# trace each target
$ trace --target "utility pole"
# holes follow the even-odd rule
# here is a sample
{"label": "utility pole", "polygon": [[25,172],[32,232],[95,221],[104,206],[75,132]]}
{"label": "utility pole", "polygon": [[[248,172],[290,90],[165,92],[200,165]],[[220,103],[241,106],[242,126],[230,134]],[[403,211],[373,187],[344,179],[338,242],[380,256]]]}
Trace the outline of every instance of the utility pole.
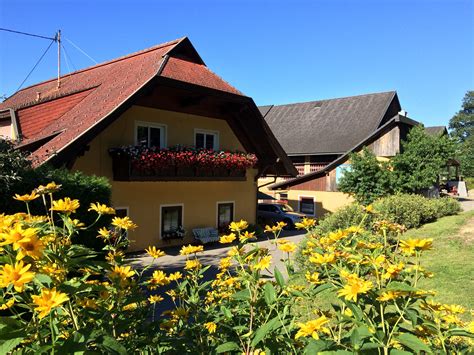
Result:
{"label": "utility pole", "polygon": [[57,78],[57,89],[60,89],[60,84],[61,86],[60,79],[60,60],[61,56],[60,52],[61,44],[61,30],[58,30],[56,35],[55,38],[55,39],[57,43],[57,56],[58,66],[57,71],[58,69]]}

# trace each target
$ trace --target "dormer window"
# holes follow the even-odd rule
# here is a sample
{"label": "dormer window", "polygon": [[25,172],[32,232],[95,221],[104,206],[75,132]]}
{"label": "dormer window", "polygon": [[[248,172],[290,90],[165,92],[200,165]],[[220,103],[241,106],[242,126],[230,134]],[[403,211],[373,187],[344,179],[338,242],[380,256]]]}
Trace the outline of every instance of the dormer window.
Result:
{"label": "dormer window", "polygon": [[139,146],[166,148],[166,126],[160,124],[145,122],[136,122],[135,127],[135,144]]}
{"label": "dormer window", "polygon": [[219,132],[215,131],[210,131],[206,130],[196,129],[195,132],[195,147],[197,148],[201,148],[214,150],[218,150],[219,148]]}

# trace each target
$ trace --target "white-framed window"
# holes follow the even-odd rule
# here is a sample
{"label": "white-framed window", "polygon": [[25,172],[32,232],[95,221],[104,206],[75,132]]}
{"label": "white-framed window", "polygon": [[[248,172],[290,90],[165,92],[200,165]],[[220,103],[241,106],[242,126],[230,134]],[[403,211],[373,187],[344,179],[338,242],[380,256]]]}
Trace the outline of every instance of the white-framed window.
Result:
{"label": "white-framed window", "polygon": [[166,148],[166,125],[151,122],[135,121],[135,145],[150,147],[155,147]]}
{"label": "white-framed window", "polygon": [[302,213],[313,216],[315,215],[315,204],[314,197],[310,197],[300,196],[299,199],[299,211]]}
{"label": "white-framed window", "polygon": [[184,204],[173,204],[171,205],[160,205],[160,233],[161,239],[177,238],[181,236],[180,234],[184,227]]}
{"label": "white-framed window", "polygon": [[207,149],[218,150],[219,148],[219,132],[217,131],[204,130],[200,129],[195,129],[194,134],[194,144],[196,148],[203,148]]}
{"label": "white-framed window", "polygon": [[224,233],[229,232],[228,225],[234,220],[235,216],[235,201],[217,201],[217,212],[216,227],[220,233]]}

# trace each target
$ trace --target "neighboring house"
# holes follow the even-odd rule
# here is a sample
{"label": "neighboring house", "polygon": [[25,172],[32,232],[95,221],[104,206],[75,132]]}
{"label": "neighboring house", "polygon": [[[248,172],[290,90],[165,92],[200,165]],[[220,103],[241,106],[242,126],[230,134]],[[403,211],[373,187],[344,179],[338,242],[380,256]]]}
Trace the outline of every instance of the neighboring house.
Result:
{"label": "neighboring house", "polygon": [[[193,242],[192,229],[203,227],[221,227],[234,220],[244,219],[255,224],[256,208],[257,178],[263,173],[273,175],[296,176],[296,171],[264,120],[254,102],[208,69],[188,39],[184,38],[157,46],[63,76],[58,87],[57,80],[50,80],[20,90],[0,105],[0,128],[2,134],[18,139],[18,148],[30,152],[35,165],[47,163],[109,178],[112,185],[112,204],[120,216],[129,215],[139,227],[128,235],[134,241],[131,250],[139,250],[151,245],[172,245]],[[258,158],[256,165],[233,165],[218,169],[196,160],[198,151],[186,150],[188,159],[194,159],[192,165],[179,167],[175,160],[156,160],[159,154],[171,154],[166,149],[177,145],[191,146],[219,151],[253,153],[239,156]],[[156,154],[142,162],[131,157],[138,152]],[[187,230],[183,239],[179,238],[179,226]],[[122,146],[138,146],[142,147],[126,150]],[[181,148],[172,148],[170,152],[180,152]]]}
{"label": "neighboring house", "polygon": [[349,97],[276,106],[260,106],[262,114],[282,146],[298,170],[298,177],[293,179],[275,178],[264,177],[259,180],[260,192],[279,200],[286,200],[296,210],[314,216],[319,217],[353,201],[350,196],[337,191],[337,182],[345,168],[350,168],[349,153],[361,150],[365,145],[381,160],[388,160],[400,151],[401,141],[405,139],[411,127],[418,124],[403,113],[396,91]]}

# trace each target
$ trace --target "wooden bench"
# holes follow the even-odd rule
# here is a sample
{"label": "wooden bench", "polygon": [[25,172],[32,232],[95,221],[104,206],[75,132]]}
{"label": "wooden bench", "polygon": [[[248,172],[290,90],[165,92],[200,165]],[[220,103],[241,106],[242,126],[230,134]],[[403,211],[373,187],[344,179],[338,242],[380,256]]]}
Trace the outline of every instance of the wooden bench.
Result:
{"label": "wooden bench", "polygon": [[196,240],[203,244],[220,241],[219,240],[218,230],[215,228],[209,227],[207,228],[199,228],[193,229],[193,235],[195,239]]}

